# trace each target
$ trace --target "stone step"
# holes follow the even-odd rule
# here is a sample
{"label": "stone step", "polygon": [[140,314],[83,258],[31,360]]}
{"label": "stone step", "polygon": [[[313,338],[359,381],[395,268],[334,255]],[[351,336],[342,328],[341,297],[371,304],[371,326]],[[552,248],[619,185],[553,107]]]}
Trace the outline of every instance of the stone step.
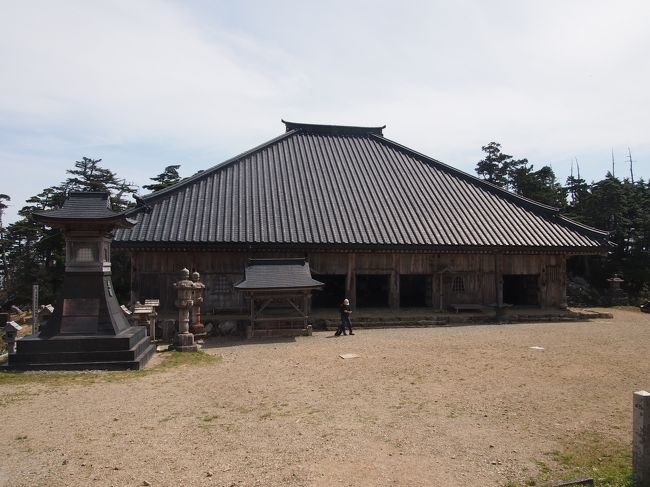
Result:
{"label": "stone step", "polygon": [[142,354],[151,343],[147,337],[145,337],[133,347],[125,350],[91,350],[58,352],[51,352],[47,351],[38,353],[16,354],[11,356],[11,360],[13,364],[32,363],[51,363],[102,362],[125,361],[132,361]]}
{"label": "stone step", "polygon": [[[69,346],[69,351],[61,351],[57,346],[52,350],[48,350],[42,346],[37,346],[37,351],[31,350],[9,355],[6,370],[124,370],[129,369],[138,370],[144,367],[148,360],[155,352],[155,346],[146,334],[134,331],[126,342],[123,337],[112,339],[123,344],[129,344],[133,340],[137,340],[130,348],[116,349],[112,344],[109,350],[102,349],[98,350],[89,349],[88,345],[94,342],[86,337],[80,337],[81,344],[76,342],[72,337],[66,337],[65,343]],[[102,341],[97,341],[101,346],[106,344]]]}
{"label": "stone step", "polygon": [[146,336],[146,329],[142,327],[131,327],[118,335],[99,336],[85,335],[61,335],[49,338],[44,338],[37,336],[26,336],[15,342],[19,353],[69,352],[127,350],[132,348]]}

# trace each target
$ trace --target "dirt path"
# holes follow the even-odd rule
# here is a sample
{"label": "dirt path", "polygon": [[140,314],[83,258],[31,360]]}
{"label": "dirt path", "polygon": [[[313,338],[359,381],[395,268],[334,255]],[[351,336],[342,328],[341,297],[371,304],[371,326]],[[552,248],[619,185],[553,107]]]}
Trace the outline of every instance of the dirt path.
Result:
{"label": "dirt path", "polygon": [[[613,319],[585,323],[490,325],[447,328],[360,330],[355,336],[332,338],[330,332],[288,341],[253,343],[214,340],[205,350],[223,360],[203,367],[182,367],[159,373],[119,380],[57,385],[48,383],[0,384],[0,437],[4,446],[0,461],[0,486],[141,486],[146,482],[154,486],[452,486],[499,485],[538,474],[536,462],[566,439],[592,432],[629,444],[632,391],[650,388],[650,367],[647,347],[650,342],[650,315],[618,311]],[[343,361],[339,353],[355,353],[361,357]]]}

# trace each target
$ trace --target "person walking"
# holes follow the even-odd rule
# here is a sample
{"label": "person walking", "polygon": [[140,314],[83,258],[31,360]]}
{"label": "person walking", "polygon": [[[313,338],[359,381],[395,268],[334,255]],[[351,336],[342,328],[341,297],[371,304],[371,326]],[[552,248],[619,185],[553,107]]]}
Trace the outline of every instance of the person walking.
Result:
{"label": "person walking", "polygon": [[352,312],[349,301],[346,297],[340,307],[340,323],[336,332],[334,336],[340,336],[342,332],[346,336],[345,328],[347,324],[349,331],[349,335],[354,335],[352,328],[350,317]]}

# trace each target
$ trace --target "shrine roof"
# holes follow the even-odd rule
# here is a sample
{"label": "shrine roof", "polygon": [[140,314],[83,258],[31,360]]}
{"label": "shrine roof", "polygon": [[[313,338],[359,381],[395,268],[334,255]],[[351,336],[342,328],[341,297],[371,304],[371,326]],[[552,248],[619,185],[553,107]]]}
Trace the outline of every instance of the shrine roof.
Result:
{"label": "shrine roof", "polygon": [[303,257],[296,259],[250,259],[245,270],[245,279],[234,287],[241,290],[280,290],[313,289],[318,288],[324,285],[322,282],[312,279],[309,264]]}

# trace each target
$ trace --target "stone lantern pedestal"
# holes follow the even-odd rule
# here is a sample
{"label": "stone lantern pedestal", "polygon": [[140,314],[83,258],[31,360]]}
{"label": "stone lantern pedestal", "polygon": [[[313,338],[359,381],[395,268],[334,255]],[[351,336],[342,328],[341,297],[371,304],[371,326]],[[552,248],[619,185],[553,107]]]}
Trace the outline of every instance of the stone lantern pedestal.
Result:
{"label": "stone lantern pedestal", "polygon": [[33,213],[36,220],[49,226],[63,228],[66,246],[66,263],[64,279],[53,313],[41,328],[38,335],[26,336],[16,342],[16,353],[9,356],[8,369],[26,370],[119,369],[141,369],[155,352],[144,328],[131,325],[125,317],[116,299],[111,280],[110,246],[112,241],[112,232],[116,227],[129,228],[136,223],[123,214],[109,210],[109,194],[96,192],[73,192],[59,209]]}
{"label": "stone lantern pedestal", "polygon": [[202,338],[206,336],[205,327],[201,320],[201,305],[204,299],[203,297],[205,289],[205,285],[200,280],[200,274],[197,272],[192,273],[193,293],[192,322],[190,326],[190,330],[193,334],[195,338]]}

